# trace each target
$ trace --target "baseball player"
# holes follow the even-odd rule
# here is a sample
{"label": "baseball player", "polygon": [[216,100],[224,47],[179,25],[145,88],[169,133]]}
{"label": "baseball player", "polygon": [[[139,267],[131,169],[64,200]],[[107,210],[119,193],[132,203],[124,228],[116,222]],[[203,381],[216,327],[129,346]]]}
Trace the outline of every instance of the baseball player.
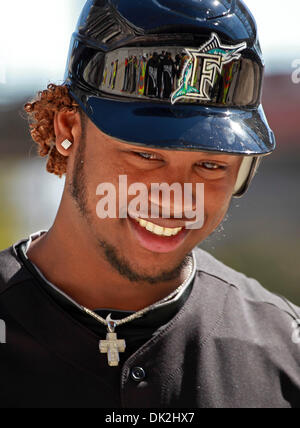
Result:
{"label": "baseball player", "polygon": [[[35,233],[0,254],[0,317],[6,325],[6,343],[0,346],[0,407],[138,408],[300,408],[300,346],[297,339],[300,310],[290,302],[267,291],[257,281],[229,268],[198,247],[222,222],[233,197],[243,197],[262,159],[275,150],[275,139],[263,111],[261,96],[264,67],[254,18],[243,1],[216,0],[87,0],[72,38],[63,85],[50,85],[24,107],[30,118],[31,133],[41,156],[46,156],[49,173],[67,177],[58,214],[50,230]],[[179,64],[175,79],[159,91],[159,76],[152,64],[155,54],[167,53],[170,64]],[[140,91],[138,58],[143,58],[143,67],[152,73],[146,91]],[[164,184],[171,189],[168,208],[161,192],[155,194],[156,184]],[[113,84],[108,84],[108,70],[113,70]],[[184,190],[181,201],[175,189]]]}

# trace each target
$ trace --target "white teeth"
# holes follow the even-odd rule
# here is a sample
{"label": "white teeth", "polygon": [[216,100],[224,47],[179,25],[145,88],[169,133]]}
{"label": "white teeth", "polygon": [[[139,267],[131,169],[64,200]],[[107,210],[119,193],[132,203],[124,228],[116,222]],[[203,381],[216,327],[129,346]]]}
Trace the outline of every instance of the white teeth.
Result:
{"label": "white teeth", "polygon": [[183,228],[182,227],[178,228],[164,228],[147,221],[142,219],[136,219],[140,225],[141,226],[150,232],[156,235],[169,237],[177,235]]}
{"label": "white teeth", "polygon": [[177,232],[174,233],[172,230],[173,229],[166,228],[165,231],[165,236],[168,236],[169,237],[173,235],[173,234],[177,234]]}
{"label": "white teeth", "polygon": [[142,227],[146,228],[147,224],[147,221],[143,220],[144,219],[139,219],[139,222]]}
{"label": "white teeth", "polygon": [[147,222],[146,226],[146,230],[148,230],[150,232],[154,232],[155,225],[153,223]]}
{"label": "white teeth", "polygon": [[157,225],[156,224],[153,230],[153,233],[159,236],[162,235],[163,235],[164,231],[164,228],[161,227]]}

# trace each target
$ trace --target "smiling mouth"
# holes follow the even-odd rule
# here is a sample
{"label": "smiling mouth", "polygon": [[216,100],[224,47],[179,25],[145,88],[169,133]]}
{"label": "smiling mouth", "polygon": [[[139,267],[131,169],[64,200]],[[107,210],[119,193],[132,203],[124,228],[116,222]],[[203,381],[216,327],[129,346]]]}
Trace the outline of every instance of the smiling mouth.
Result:
{"label": "smiling mouth", "polygon": [[137,218],[135,218],[135,220],[141,227],[145,229],[149,232],[155,235],[165,237],[172,237],[178,235],[183,229],[183,227],[174,228],[170,228],[162,227],[150,222],[143,219]]}

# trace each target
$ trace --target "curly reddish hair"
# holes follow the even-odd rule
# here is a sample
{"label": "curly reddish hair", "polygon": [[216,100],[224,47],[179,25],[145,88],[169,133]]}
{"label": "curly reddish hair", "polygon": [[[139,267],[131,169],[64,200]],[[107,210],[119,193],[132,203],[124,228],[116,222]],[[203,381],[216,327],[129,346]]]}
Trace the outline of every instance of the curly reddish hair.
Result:
{"label": "curly reddish hair", "polygon": [[67,158],[61,155],[56,148],[56,137],[54,129],[54,117],[57,112],[67,111],[80,112],[82,118],[82,112],[77,104],[70,95],[69,92],[68,87],[64,85],[49,84],[46,90],[38,92],[36,99],[33,100],[24,105],[24,109],[28,115],[31,135],[33,139],[38,145],[38,154],[42,157],[48,157],[47,166],[47,171],[61,177],[66,173],[67,165]]}

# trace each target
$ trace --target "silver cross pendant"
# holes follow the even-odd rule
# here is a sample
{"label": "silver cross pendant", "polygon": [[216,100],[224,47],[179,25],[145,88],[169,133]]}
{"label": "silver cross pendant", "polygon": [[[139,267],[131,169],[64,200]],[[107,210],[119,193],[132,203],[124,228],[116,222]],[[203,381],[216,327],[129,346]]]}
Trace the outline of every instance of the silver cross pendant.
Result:
{"label": "silver cross pendant", "polygon": [[119,352],[125,352],[126,344],[125,340],[121,340],[117,338],[117,333],[116,335],[115,330],[117,323],[111,319],[111,314],[109,314],[106,320],[107,322],[108,332],[105,340],[101,340],[99,344],[100,353],[107,353],[108,363],[109,366],[114,367],[118,366],[120,361]]}

